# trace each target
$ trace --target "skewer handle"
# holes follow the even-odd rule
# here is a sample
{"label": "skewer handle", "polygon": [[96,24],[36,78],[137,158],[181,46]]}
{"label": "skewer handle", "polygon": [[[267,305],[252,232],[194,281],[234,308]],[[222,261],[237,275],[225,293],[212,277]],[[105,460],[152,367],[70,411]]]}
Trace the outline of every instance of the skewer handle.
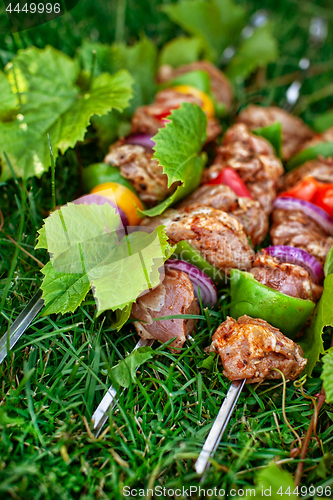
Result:
{"label": "skewer handle", "polygon": [[209,458],[213,456],[221,440],[223,434],[228,424],[235,406],[238,400],[246,380],[232,382],[230,387],[221,407],[203,447],[201,452],[195,464],[195,469],[198,474],[202,474],[209,466]]}
{"label": "skewer handle", "polygon": [[[95,437],[98,437],[104,425],[107,421],[109,417],[109,412],[113,409],[117,402],[116,396],[117,392],[111,385],[108,390],[92,416],[92,420],[94,424]],[[151,346],[155,340],[151,339],[140,339],[135,346],[132,351],[133,352],[140,347]]]}

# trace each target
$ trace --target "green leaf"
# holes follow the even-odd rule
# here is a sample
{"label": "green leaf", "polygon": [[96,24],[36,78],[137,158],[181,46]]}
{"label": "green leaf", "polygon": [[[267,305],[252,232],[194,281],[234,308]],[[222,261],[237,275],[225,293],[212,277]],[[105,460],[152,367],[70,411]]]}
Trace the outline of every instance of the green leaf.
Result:
{"label": "green leaf", "polygon": [[85,298],[90,289],[90,284],[87,275],[78,274],[78,273],[73,274],[57,272],[53,267],[51,262],[48,262],[41,271],[44,277],[41,287],[43,294],[43,299],[45,304],[42,315],[46,316],[53,313],[59,313],[64,314],[68,312],[74,312],[79,306]]}
{"label": "green leaf", "polygon": [[264,138],[269,141],[272,145],[275,151],[276,155],[280,158],[282,157],[282,127],[280,122],[276,122],[268,126],[252,130],[253,133]]}
{"label": "green leaf", "polygon": [[302,151],[295,156],[287,163],[286,168],[287,171],[294,169],[298,166],[302,165],[308,161],[315,160],[319,157],[318,156],[328,157],[333,155],[333,142],[322,142],[306,149]]}
{"label": "green leaf", "polygon": [[215,360],[215,353],[211,352],[210,352],[208,357],[203,360],[200,364],[199,367],[207,370],[211,370],[214,364]]}
{"label": "green leaf", "polygon": [[144,38],[132,46],[128,46],[125,44],[114,44],[111,48],[115,70],[127,69],[134,79],[134,96],[131,102],[130,112],[133,113],[136,108],[152,101],[155,95],[156,90],[155,79],[157,67],[157,48],[149,38]]}
{"label": "green leaf", "polygon": [[120,220],[119,216],[109,204],[87,206],[70,203],[53,213],[46,219],[43,227],[39,232],[38,248],[47,248],[50,254],[50,261],[43,269],[44,279],[41,287],[45,304],[44,314],[73,312],[81,303],[91,287],[97,306],[97,315],[109,309],[116,312],[116,320],[114,327],[120,328],[128,318],[132,304],[140,294],[158,285],[160,280],[159,268],[174,250],[168,243],[164,228],[160,226],[150,234],[142,231],[137,231],[122,237],[118,235]]}
{"label": "green leaf", "polygon": [[321,133],[325,132],[325,131],[333,126],[333,111],[329,111],[329,112],[323,114],[319,116],[312,122],[312,126],[316,132]]}
{"label": "green leaf", "polygon": [[324,284],[324,290],[320,300],[315,309],[312,318],[310,326],[306,329],[304,337],[300,338],[300,343],[304,351],[304,354],[308,361],[304,371],[310,376],[317,361],[319,360],[320,354],[324,354],[324,350],[322,336],[324,327],[329,326],[333,326],[333,305],[332,301],[333,289],[333,274],[329,274],[325,279]]}
{"label": "green leaf", "polygon": [[333,246],[332,246],[327,255],[324,266],[324,272],[325,276],[327,276],[332,273],[333,273]]}
{"label": "green leaf", "polygon": [[1,179],[6,180],[12,175],[3,157],[3,152],[6,152],[17,175],[26,178],[36,175],[40,176],[49,169],[50,161],[47,134],[49,132],[55,157],[57,157],[59,150],[63,153],[70,147],[74,147],[78,140],[83,140],[92,115],[95,114],[102,115],[114,108],[121,111],[127,107],[131,96],[132,78],[125,70],[113,76],[103,73],[94,79],[91,89],[81,90],[77,85],[79,70],[77,63],[64,54],[50,47],[43,49],[32,47],[21,51],[5,69],[13,91],[16,92],[16,81],[20,94],[21,104],[19,111],[11,121],[0,121],[0,155],[3,167]]}
{"label": "green leaf", "polygon": [[121,43],[114,43],[112,46],[104,44],[85,41],[78,51],[78,58],[85,71],[90,72],[92,67],[93,59],[92,50],[96,51],[96,62],[94,74],[97,75],[103,72],[108,72],[112,74],[124,69],[128,71],[134,79],[134,93],[130,110],[127,114],[132,114],[137,107],[150,103],[153,99],[156,91],[155,79],[157,67],[157,49],[153,42],[144,36],[140,41],[131,46]]}
{"label": "green leaf", "polygon": [[172,111],[170,118],[171,122],[167,124],[165,128],[161,128],[153,139],[156,144],[154,148],[155,152],[154,156],[163,167],[163,172],[167,175],[169,188],[175,182],[179,181],[182,183],[172,195],[157,206],[143,212],[145,215],[152,216],[160,215],[167,208],[177,201],[187,196],[199,186],[206,157],[204,153],[199,154],[206,140],[206,132],[207,120],[206,116],[199,106],[184,102],[180,108]]}
{"label": "green leaf", "polygon": [[4,73],[0,71],[0,94],[1,98],[0,107],[0,120],[7,120],[11,118],[15,112],[18,105],[18,100],[16,95],[12,91],[10,83]]}
{"label": "green leaf", "polygon": [[322,359],[323,363],[323,370],[321,376],[321,378],[323,381],[326,396],[326,400],[329,404],[333,402],[333,348],[330,348],[327,353]]}
{"label": "green leaf", "polygon": [[140,366],[153,357],[155,351],[150,347],[140,347],[134,351],[119,363],[112,368],[111,373],[112,378],[121,386],[127,389],[132,383],[136,384],[136,371]]}
{"label": "green leaf", "polygon": [[279,467],[272,461],[268,466],[260,471],[257,475],[255,480],[256,486],[256,498],[264,498],[268,497],[272,500],[280,500],[287,497],[290,500],[298,500],[298,496],[294,492],[295,486],[293,478],[291,474]]}
{"label": "green leaf", "polygon": [[165,5],[161,8],[172,20],[187,32],[201,39],[206,48],[206,52],[205,56],[216,62],[219,60],[225,48],[237,40],[245,24],[246,12],[243,7],[237,5],[231,0],[185,0],[176,3]]}
{"label": "green leaf", "polygon": [[253,73],[258,67],[262,67],[276,60],[279,56],[278,52],[277,41],[273,36],[271,30],[270,25],[267,24],[256,29],[251,37],[243,41],[239,47],[235,55],[228,66],[226,72],[227,76],[232,80],[241,79],[245,79]]}
{"label": "green leaf", "polygon": [[175,38],[163,46],[159,56],[159,66],[165,65],[169,65],[173,67],[173,68],[177,68],[183,65],[189,64],[199,60],[203,51],[203,43],[201,39],[195,36],[191,37],[181,36],[182,37]]}

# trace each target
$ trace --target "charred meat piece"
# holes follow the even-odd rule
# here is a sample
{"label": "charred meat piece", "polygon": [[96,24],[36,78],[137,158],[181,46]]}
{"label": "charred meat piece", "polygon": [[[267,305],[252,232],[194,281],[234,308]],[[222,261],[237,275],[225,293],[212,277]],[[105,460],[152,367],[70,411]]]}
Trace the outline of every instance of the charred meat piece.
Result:
{"label": "charred meat piece", "polygon": [[280,179],[279,187],[279,191],[282,192],[286,191],[293,187],[296,184],[301,181],[306,177],[312,177],[321,182],[333,183],[333,162],[332,158],[322,158],[320,159],[306,162],[306,163],[299,167],[294,169],[288,173]]}
{"label": "charred meat piece", "polygon": [[180,210],[169,209],[161,216],[143,220],[142,224],[156,228],[159,224],[164,224],[167,236],[172,244],[185,240],[189,242],[209,263],[227,273],[231,268],[238,268],[246,270],[250,268],[254,253],[243,230],[243,226],[233,217],[222,211],[212,208],[198,205]]}
{"label": "charred meat piece", "polygon": [[110,147],[109,152],[105,158],[104,162],[120,168],[120,172],[122,176],[130,181],[133,187],[140,198],[148,207],[154,206],[171,194],[176,188],[179,183],[174,183],[169,189],[167,176],[163,172],[163,168],[159,165],[158,160],[152,158],[153,151],[137,145],[126,144],[122,139]]}
{"label": "charred meat piece", "polygon": [[243,226],[244,231],[250,238],[253,245],[259,244],[264,238],[268,231],[268,216],[262,210],[259,202],[246,197],[239,197],[226,185],[221,184],[219,185],[204,185],[198,188],[193,194],[180,204],[178,208],[193,207],[199,204],[221,210],[236,218]]}
{"label": "charred meat piece", "polygon": [[214,178],[227,166],[236,170],[250,191],[254,199],[258,200],[266,214],[270,213],[272,209],[272,204],[276,196],[276,193],[278,180],[283,173],[283,167],[280,161],[275,155],[272,146],[266,140],[251,133],[247,127],[243,124],[234,124],[226,133],[221,147],[217,148],[217,155],[213,165],[204,172],[202,182],[205,183]]}
{"label": "charred meat piece", "polygon": [[218,353],[221,357],[224,369],[224,375],[232,381],[246,379],[246,383],[258,383],[266,379],[280,379],[282,374],[273,370],[278,369],[284,374],[286,379],[294,379],[301,373],[307,362],[303,357],[303,352],[301,347],[285,336],[278,330],[262,319],[255,319],[248,316],[242,316],[236,321],[229,317],[219,326],[213,336],[210,351]]}
{"label": "charred meat piece", "polygon": [[310,128],[300,119],[279,108],[274,106],[265,108],[257,105],[249,105],[246,109],[239,114],[237,121],[243,123],[248,126],[250,130],[268,126],[276,122],[280,122],[282,127],[282,154],[284,161],[289,159],[302,149],[307,141],[311,140],[314,134]]}
{"label": "charred meat piece", "polygon": [[177,338],[172,342],[171,347],[175,349],[181,348],[186,340],[186,336],[192,333],[195,327],[195,319],[172,319],[157,321],[153,321],[154,318],[173,315],[184,314],[199,314],[200,310],[199,306],[193,292],[193,286],[187,274],[181,271],[171,270],[166,270],[164,280],[157,287],[138,298],[132,308],[131,317],[136,320],[134,325],[138,333],[142,338],[147,339],[153,338],[162,342],[166,342],[175,337]]}
{"label": "charred meat piece", "polygon": [[316,302],[319,300],[323,290],[323,287],[313,283],[308,271],[301,267],[293,264],[280,262],[275,258],[269,255],[263,250],[261,254],[257,254],[254,261],[251,273],[257,281],[265,285],[286,295]]}
{"label": "charred meat piece", "polygon": [[[158,118],[162,116],[166,117],[167,111],[179,108],[183,102],[196,103],[201,107],[202,103],[200,99],[189,94],[184,94],[172,89],[166,89],[157,93],[155,97],[155,101],[150,105],[139,107],[135,112],[132,119],[132,127],[131,131],[133,134],[138,133],[154,135],[157,133],[158,129],[165,126],[165,120]],[[221,133],[221,128],[219,122],[214,118],[208,119],[207,126],[207,143],[213,140]]]}
{"label": "charred meat piece", "polygon": [[167,82],[183,74],[193,71],[205,71],[210,76],[211,86],[211,90],[217,102],[225,104],[227,111],[230,107],[233,99],[231,84],[224,74],[212,64],[207,61],[198,61],[193,63],[179,67],[180,68],[175,69],[168,65],[161,66],[157,78],[159,83]]}
{"label": "charred meat piece", "polygon": [[274,209],[272,216],[273,223],[270,232],[273,245],[285,245],[294,246],[305,250],[312,255],[323,265],[324,265],[328,252],[333,244],[333,237],[329,236],[321,226],[307,216],[300,210],[296,210]]}

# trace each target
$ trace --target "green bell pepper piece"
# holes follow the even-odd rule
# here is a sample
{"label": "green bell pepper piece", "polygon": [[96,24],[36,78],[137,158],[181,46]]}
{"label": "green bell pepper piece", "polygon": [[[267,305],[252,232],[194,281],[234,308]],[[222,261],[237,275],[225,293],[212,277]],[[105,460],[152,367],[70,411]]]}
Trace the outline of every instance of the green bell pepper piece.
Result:
{"label": "green bell pepper piece", "polygon": [[214,282],[219,283],[225,283],[225,276],[223,272],[211,264],[201,255],[199,251],[194,248],[191,244],[184,240],[177,243],[174,254],[180,259],[188,262],[194,265],[206,273]]}
{"label": "green bell pepper piece", "polygon": [[82,177],[83,185],[84,192],[90,192],[94,188],[100,184],[108,182],[113,182],[124,185],[133,192],[135,193],[135,190],[132,186],[130,182],[121,175],[119,168],[110,165],[105,163],[97,163],[89,166],[83,169]]}
{"label": "green bell pepper piece", "polygon": [[308,161],[313,160],[317,160],[318,156],[322,156],[326,158],[333,155],[333,142],[321,142],[300,152],[289,161],[286,166],[286,170],[289,171],[296,167],[302,165]]}
{"label": "green bell pepper piece", "polygon": [[305,325],[315,307],[315,303],[311,301],[288,296],[270,288],[256,281],[252,274],[236,269],[232,269],[230,275],[230,289],[231,299],[230,314],[232,318],[237,319],[241,316],[246,315],[255,318],[260,318],[266,321],[273,326],[281,330],[281,332],[290,338],[293,339]]}
{"label": "green bell pepper piece", "polygon": [[253,130],[252,131],[255,135],[260,136],[264,138],[270,142],[274,149],[277,156],[281,159],[282,155],[282,127],[280,122],[276,122],[271,125]]}

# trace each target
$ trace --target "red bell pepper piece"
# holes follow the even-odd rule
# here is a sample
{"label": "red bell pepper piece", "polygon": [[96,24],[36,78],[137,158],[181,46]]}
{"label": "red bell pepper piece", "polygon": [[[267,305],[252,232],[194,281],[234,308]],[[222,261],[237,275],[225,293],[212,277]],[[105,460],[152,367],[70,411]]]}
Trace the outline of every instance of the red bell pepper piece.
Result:
{"label": "red bell pepper piece", "polygon": [[333,216],[333,184],[318,183],[318,188],[314,199],[314,203],[318,206],[325,210],[332,218]]}
{"label": "red bell pepper piece", "polygon": [[285,192],[280,195],[294,198],[301,199],[306,201],[315,203],[314,201],[317,191],[319,182],[315,178],[311,177],[306,177],[300,181],[291,188]]}
{"label": "red bell pepper piece", "polygon": [[225,167],[219,174],[217,177],[206,183],[212,185],[222,184],[226,185],[232,189],[236,195],[240,197],[244,197],[253,198],[250,192],[243,181],[239,175],[235,170],[230,167]]}

